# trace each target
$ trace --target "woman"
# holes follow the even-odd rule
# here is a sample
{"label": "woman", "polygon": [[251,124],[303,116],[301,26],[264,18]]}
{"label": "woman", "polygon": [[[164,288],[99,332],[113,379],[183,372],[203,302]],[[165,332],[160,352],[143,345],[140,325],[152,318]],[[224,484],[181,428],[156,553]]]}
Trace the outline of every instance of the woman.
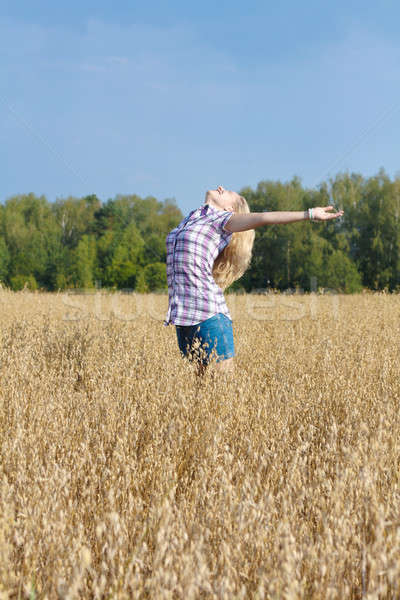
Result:
{"label": "woman", "polygon": [[218,370],[233,372],[234,343],[231,317],[224,298],[223,290],[243,275],[250,262],[255,233],[254,229],[263,225],[282,224],[308,219],[323,221],[343,216],[343,211],[329,213],[333,206],[319,207],[301,211],[251,213],[245,198],[220,186],[215,190],[207,190],[204,205],[192,211],[166,238],[167,254],[167,275],[169,298],[168,310],[164,325],[175,324],[179,347],[182,355],[198,362],[198,374],[203,374],[207,366],[214,357]]}

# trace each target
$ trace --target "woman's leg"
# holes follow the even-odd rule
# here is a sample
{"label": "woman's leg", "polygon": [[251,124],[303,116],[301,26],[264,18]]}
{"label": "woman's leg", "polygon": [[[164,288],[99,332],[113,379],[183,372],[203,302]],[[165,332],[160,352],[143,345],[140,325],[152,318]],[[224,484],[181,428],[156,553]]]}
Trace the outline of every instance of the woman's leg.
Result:
{"label": "woman's leg", "polygon": [[193,326],[176,326],[177,337],[180,350],[182,356],[185,357],[195,364],[196,368],[196,375],[200,377],[204,375],[207,367],[207,361],[205,360],[204,351],[201,347],[201,341],[195,336],[199,329],[198,324]]}
{"label": "woman's leg", "polygon": [[223,315],[218,315],[219,322],[219,326],[216,332],[216,344],[215,348],[217,351],[217,358],[216,362],[213,362],[213,370],[215,374],[219,376],[223,374],[232,377],[235,373],[234,350],[234,344],[232,328],[232,324],[230,320]]}
{"label": "woman's leg", "polygon": [[[235,370],[234,367],[234,357],[233,357],[217,362],[213,363],[212,367],[218,375],[222,374],[231,376],[234,375]],[[203,362],[199,361],[197,363],[196,376],[201,377],[205,375],[207,368],[208,364]]]}
{"label": "woman's leg", "polygon": [[224,360],[215,363],[215,366],[218,372],[227,373],[232,374],[233,376],[235,370],[234,363],[234,357],[231,357]]}
{"label": "woman's leg", "polygon": [[[212,370],[219,375],[222,373],[232,375],[234,371],[234,344],[232,326],[231,320],[221,313],[218,314],[200,324],[200,331],[196,334],[207,346],[207,356],[204,361],[207,365],[211,359],[212,365]],[[204,375],[206,369],[205,365],[201,365],[198,370],[198,375]],[[212,360],[213,356],[217,361]]]}
{"label": "woman's leg", "polygon": [[196,375],[199,377],[200,377],[204,376],[207,368],[207,364],[203,362],[199,361],[197,361]]}
{"label": "woman's leg", "polygon": [[196,375],[202,377],[205,373],[211,357],[217,357],[217,361],[212,360],[213,368],[219,374],[223,373],[233,375],[234,371],[234,346],[232,326],[232,321],[219,312],[218,314],[194,326],[176,326],[178,341],[182,355],[186,356],[196,363]]}

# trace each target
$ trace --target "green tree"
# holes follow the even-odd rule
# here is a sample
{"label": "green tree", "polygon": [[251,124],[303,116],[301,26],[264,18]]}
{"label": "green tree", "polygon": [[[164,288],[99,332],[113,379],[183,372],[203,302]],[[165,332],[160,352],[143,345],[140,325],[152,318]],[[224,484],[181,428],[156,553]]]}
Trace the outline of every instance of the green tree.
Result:
{"label": "green tree", "polygon": [[309,292],[312,288],[312,278],[315,278],[317,286],[326,286],[326,260],[332,249],[328,241],[321,237],[310,223],[304,223],[296,232],[296,234],[293,245],[292,272],[294,287],[298,287]]}
{"label": "green tree", "polygon": [[358,219],[359,236],[356,254],[357,263],[363,277],[363,284],[372,289],[382,289],[390,285],[392,287],[396,284],[395,277],[399,260],[399,230],[397,220],[399,203],[396,194],[396,189],[382,169],[378,175],[369,179],[365,184],[359,208]]}
{"label": "green tree", "polygon": [[57,227],[51,208],[44,196],[37,197],[33,194],[10,197],[4,205],[2,217],[3,234],[10,257],[9,266],[9,278],[18,275],[32,275],[40,286],[48,287],[47,277],[50,251],[49,246],[51,238]]}
{"label": "green tree", "polygon": [[145,277],[144,269],[142,267],[137,274],[135,285],[135,292],[141,293],[145,293],[149,292]]}
{"label": "green tree", "polygon": [[341,250],[334,250],[328,257],[326,263],[325,274],[322,283],[323,286],[335,289],[339,292],[348,293],[356,293],[362,290],[361,276],[356,267],[349,257],[344,254]]}
{"label": "green tree", "polygon": [[12,290],[17,291],[21,290],[25,288],[32,290],[36,290],[38,287],[37,283],[33,275],[27,275],[17,274],[19,275],[12,276],[10,280]]}
{"label": "green tree", "polygon": [[[241,279],[241,283],[247,291],[257,288],[273,287],[279,289],[285,289],[289,287],[301,287],[308,290],[310,276],[320,273],[322,258],[319,253],[325,245],[316,234],[312,235],[310,231],[310,223],[299,222],[283,225],[271,225],[256,230],[256,234],[252,259],[250,269]],[[288,183],[265,181],[259,183],[254,193],[250,188],[243,188],[240,193],[245,196],[252,212],[305,210],[310,204],[310,200],[302,188],[299,178],[295,177]]]}
{"label": "green tree", "polygon": [[73,268],[74,280],[76,287],[85,288],[94,288],[94,275],[96,264],[96,242],[94,236],[84,234],[73,252]]}
{"label": "green tree", "polygon": [[110,235],[110,232],[106,232],[100,241],[101,255],[101,261],[104,266],[103,271],[104,281],[106,285],[118,288],[134,288],[136,283],[136,277],[138,273],[143,265],[143,255],[144,241],[135,224],[132,222],[126,227],[124,231],[114,235]]}
{"label": "green tree", "polygon": [[101,204],[100,200],[94,195],[89,195],[82,198],[69,197],[65,199],[57,199],[51,206],[54,217],[59,228],[62,244],[71,249],[75,248],[83,235],[95,233],[96,214],[100,210]]}
{"label": "green tree", "polygon": [[110,231],[122,233],[129,225],[134,224],[142,237],[144,245],[142,258],[145,264],[156,262],[164,262],[166,258],[165,238],[169,231],[175,227],[183,217],[174,200],[168,199],[162,202],[158,201],[153,197],[148,197],[143,199],[136,195],[117,195],[115,199],[108,200],[95,214],[96,222],[94,227],[99,238]]}
{"label": "green tree", "polygon": [[166,267],[165,263],[156,262],[146,265],[143,271],[144,277],[148,291],[153,291],[167,289]]}
{"label": "green tree", "polygon": [[4,237],[0,237],[0,281],[7,283],[8,281],[8,271],[10,259],[10,255],[5,241]]}

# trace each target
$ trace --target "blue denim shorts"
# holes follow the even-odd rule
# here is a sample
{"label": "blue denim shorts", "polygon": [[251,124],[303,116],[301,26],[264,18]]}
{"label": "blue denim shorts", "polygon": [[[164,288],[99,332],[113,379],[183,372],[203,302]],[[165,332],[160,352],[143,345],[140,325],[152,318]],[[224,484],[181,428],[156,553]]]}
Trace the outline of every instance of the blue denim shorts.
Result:
{"label": "blue denim shorts", "polygon": [[233,335],[232,322],[227,316],[222,313],[217,314],[197,324],[188,326],[176,325],[176,329],[179,347],[182,355],[192,359],[197,359],[203,364],[208,364],[215,355],[216,362],[235,356]]}

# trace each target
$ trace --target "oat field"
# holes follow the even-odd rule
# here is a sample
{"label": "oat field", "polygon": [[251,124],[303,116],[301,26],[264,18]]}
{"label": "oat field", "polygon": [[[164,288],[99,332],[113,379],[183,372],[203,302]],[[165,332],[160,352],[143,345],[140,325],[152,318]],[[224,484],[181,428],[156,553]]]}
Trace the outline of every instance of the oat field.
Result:
{"label": "oat field", "polygon": [[379,599],[400,598],[400,370],[399,366],[400,296],[382,293],[348,296],[331,294],[226,296],[233,318],[236,354],[236,377],[218,377],[211,367],[202,380],[194,376],[194,365],[180,359],[174,327],[161,324],[167,308],[166,295],[140,296],[96,292],[84,295],[13,292],[0,290],[0,598],[97,599]]}

